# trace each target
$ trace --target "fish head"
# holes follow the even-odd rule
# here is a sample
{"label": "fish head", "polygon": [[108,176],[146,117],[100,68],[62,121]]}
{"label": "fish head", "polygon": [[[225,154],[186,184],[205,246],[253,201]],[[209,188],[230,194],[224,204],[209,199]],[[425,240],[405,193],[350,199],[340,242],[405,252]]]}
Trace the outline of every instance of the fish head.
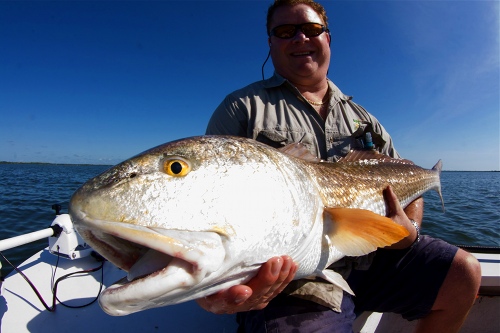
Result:
{"label": "fish head", "polygon": [[[111,315],[123,315],[149,308],[173,304],[205,296],[227,287],[241,282],[246,273],[256,271],[260,264],[271,256],[286,253],[286,247],[294,244],[293,233],[285,232],[298,223],[297,203],[300,190],[290,190],[290,180],[283,179],[292,171],[283,172],[285,156],[266,146],[241,138],[204,136],[174,141],[149,150],[117,165],[86,183],[74,193],[70,201],[70,214],[78,232],[94,249],[111,262],[128,273],[128,277],[106,289],[100,296],[101,307]],[[280,245],[275,245],[278,236]]]}

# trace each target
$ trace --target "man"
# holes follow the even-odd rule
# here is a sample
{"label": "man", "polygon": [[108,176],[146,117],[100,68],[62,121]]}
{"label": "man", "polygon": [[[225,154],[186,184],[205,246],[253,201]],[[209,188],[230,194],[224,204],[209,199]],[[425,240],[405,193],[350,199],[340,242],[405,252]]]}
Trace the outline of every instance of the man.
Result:
{"label": "man", "polygon": [[[389,249],[380,249],[373,255],[341,261],[332,268],[344,275],[357,296],[352,298],[337,288],[323,281],[291,281],[297,268],[289,257],[273,258],[262,266],[257,276],[245,285],[237,286],[197,301],[202,307],[215,313],[238,313],[241,332],[283,332],[300,331],[351,332],[356,312],[367,310],[400,313],[407,319],[420,319],[416,332],[457,332],[465,319],[478,290],[481,276],[478,261],[466,252],[439,240],[419,235],[418,230],[423,214],[423,199],[418,199],[403,210],[393,192],[389,187],[385,193],[390,218],[407,228],[410,235]],[[276,72],[272,78],[254,83],[227,96],[214,113],[207,128],[207,134],[220,134],[246,136],[277,147],[294,142],[302,142],[311,152],[324,159],[334,162],[352,149],[362,148],[365,133],[370,133],[378,149],[387,155],[399,157],[388,134],[375,118],[341,92],[327,77],[330,58],[330,35],[328,30],[326,13],[321,5],[310,0],[278,0],[269,8],[267,20],[270,53]]]}

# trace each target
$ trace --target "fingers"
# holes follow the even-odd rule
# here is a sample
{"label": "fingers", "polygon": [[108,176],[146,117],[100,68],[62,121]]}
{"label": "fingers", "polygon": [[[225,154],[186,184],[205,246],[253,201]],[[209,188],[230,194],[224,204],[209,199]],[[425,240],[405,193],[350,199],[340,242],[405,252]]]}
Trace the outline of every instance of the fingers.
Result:
{"label": "fingers", "polygon": [[420,223],[423,217],[424,201],[422,197],[420,197],[411,202],[408,206],[403,209],[400,204],[391,186],[388,186],[383,192],[385,200],[387,205],[388,211],[388,217],[392,217],[403,214],[402,212],[408,217]]}
{"label": "fingers", "polygon": [[387,206],[387,217],[391,218],[394,222],[399,224],[404,227],[409,231],[409,235],[400,241],[388,247],[388,248],[399,249],[403,249],[409,247],[413,243],[417,236],[416,231],[405,212],[401,206],[391,186],[389,186],[383,191],[384,196]]}
{"label": "fingers", "polygon": [[242,300],[246,300],[252,294],[252,290],[248,287],[244,285],[239,285],[229,288],[231,289],[224,290],[212,295],[202,298],[195,300],[201,307],[207,311],[217,314],[221,314],[234,313],[229,311],[238,303]]}
{"label": "fingers", "polygon": [[388,210],[387,211],[387,216],[391,218],[400,214],[404,214],[404,212],[400,204],[398,199],[393,190],[391,186],[388,186],[383,192],[384,197],[387,205]]}
{"label": "fingers", "polygon": [[293,280],[297,267],[291,258],[287,256],[277,257],[271,259],[262,266],[256,278],[249,281],[247,285],[253,290],[252,294],[246,301],[246,305],[251,307],[247,310],[262,309],[287,286],[289,282]]}
{"label": "fingers", "polygon": [[198,304],[205,310],[218,314],[231,313],[262,309],[276,296],[280,293],[293,278],[298,268],[291,258],[287,256],[272,258],[260,268],[258,274],[245,285],[238,285],[204,298],[197,300]]}

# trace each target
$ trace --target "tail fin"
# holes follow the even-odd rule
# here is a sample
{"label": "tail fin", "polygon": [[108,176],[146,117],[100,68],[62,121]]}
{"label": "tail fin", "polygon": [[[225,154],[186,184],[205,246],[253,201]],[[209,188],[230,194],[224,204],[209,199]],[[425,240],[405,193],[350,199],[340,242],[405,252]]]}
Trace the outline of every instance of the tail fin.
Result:
{"label": "tail fin", "polygon": [[[439,179],[440,179],[442,168],[442,162],[440,159],[434,166],[432,169],[434,171],[438,173]],[[443,213],[445,212],[444,201],[441,190],[441,185],[439,185],[439,187],[435,190],[438,192],[442,205],[442,209]]]}

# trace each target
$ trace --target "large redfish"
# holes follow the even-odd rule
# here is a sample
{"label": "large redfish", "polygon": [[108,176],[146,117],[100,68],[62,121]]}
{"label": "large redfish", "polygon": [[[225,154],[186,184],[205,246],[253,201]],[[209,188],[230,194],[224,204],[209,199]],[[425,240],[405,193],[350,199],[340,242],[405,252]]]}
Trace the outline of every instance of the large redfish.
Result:
{"label": "large redfish", "polygon": [[248,280],[255,275],[261,264],[273,256],[290,255],[299,265],[296,279],[312,276],[320,277],[351,291],[339,274],[325,268],[345,256],[359,256],[399,241],[408,234],[407,230],[386,217],[386,207],[382,192],[390,183],[403,206],[432,188],[440,191],[440,162],[432,171],[386,158],[331,163],[299,158],[246,138],[218,136],[202,136],[171,142],[154,148],[123,162],[84,184],[71,198],[70,213],[78,232],[92,247],[111,262],[128,273],[127,277],[106,289],[100,296],[101,307],[110,315],[124,315],[150,308],[174,304],[202,297]]}

